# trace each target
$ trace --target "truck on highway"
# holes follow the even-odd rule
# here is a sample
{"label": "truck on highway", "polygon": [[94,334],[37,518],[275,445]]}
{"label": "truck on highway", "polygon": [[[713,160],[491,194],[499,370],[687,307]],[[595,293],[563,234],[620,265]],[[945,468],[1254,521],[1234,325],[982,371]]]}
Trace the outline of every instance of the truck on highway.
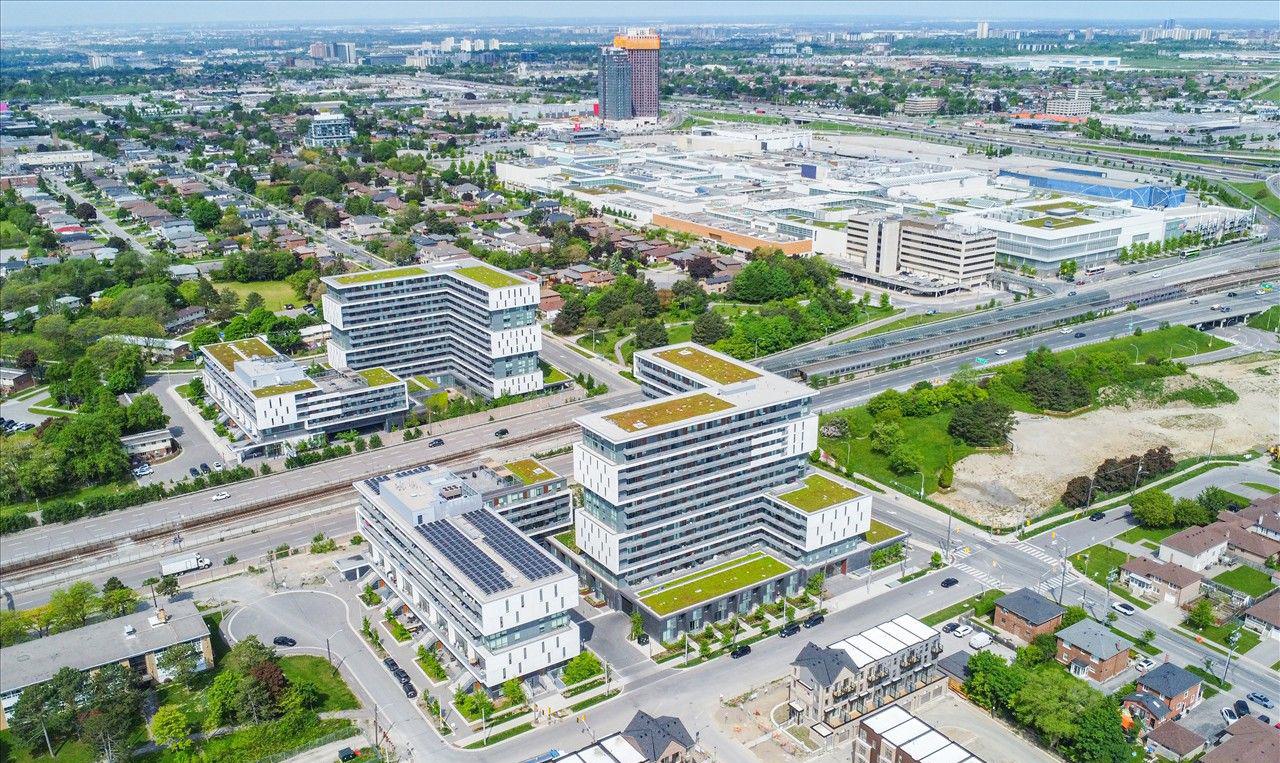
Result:
{"label": "truck on highway", "polygon": [[182,556],[161,561],[160,572],[162,576],[178,575],[198,569],[208,569],[211,565],[211,560],[197,553],[193,553]]}

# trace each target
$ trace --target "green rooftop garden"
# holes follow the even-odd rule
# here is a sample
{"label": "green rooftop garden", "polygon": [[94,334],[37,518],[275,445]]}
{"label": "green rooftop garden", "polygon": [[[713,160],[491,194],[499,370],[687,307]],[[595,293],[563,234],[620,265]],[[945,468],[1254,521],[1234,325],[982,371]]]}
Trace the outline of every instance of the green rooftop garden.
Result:
{"label": "green rooftop garden", "polygon": [[1058,200],[1039,204],[1022,207],[1024,209],[1039,212],[1047,212],[1050,210],[1068,208],[1080,212],[1093,208],[1094,205],[1076,201],[1068,200]]}
{"label": "green rooftop garden", "polygon": [[413,377],[413,381],[417,383],[421,387],[426,390],[436,389],[440,386],[434,381],[424,375],[418,375]]}
{"label": "green rooftop garden", "polygon": [[864,537],[867,543],[871,544],[875,544],[903,535],[902,531],[875,519],[871,519],[869,528]]}
{"label": "green rooftop garden", "polygon": [[458,268],[452,272],[490,288],[499,288],[519,285],[529,283],[511,274],[492,267],[480,265]]}
{"label": "green rooftop garden", "polygon": [[744,364],[724,359],[694,347],[680,347],[654,352],[655,357],[722,384],[726,384],[754,379],[760,376],[759,372]]}
{"label": "green rooftop garden", "polygon": [[813,513],[861,496],[860,492],[818,474],[810,474],[803,481],[806,486],[779,496],[780,500],[803,511]]}
{"label": "green rooftop garden", "polygon": [[260,399],[280,395],[302,391],[315,388],[315,384],[310,379],[302,379],[297,381],[288,383],[280,384],[257,388],[252,391],[254,396]]}
{"label": "green rooftop garden", "polygon": [[515,476],[526,485],[544,481],[558,476],[554,471],[532,458],[526,458],[503,465]]}
{"label": "green rooftop garden", "polygon": [[229,371],[233,371],[235,363],[241,360],[254,357],[271,357],[278,354],[257,336],[229,342],[206,345],[201,349],[206,350],[221,365]]}
{"label": "green rooftop garden", "polygon": [[568,381],[570,377],[555,367],[549,367],[543,371],[543,380],[544,386],[548,386]]}
{"label": "green rooftop garden", "polygon": [[1021,225],[1035,228],[1064,229],[1088,224],[1094,221],[1085,218],[1077,217],[1062,218],[1046,217],[1040,217],[1021,221],[1018,223]]}
{"label": "green rooftop garden", "polygon": [[383,367],[374,367],[357,371],[358,374],[366,380],[370,386],[374,387],[397,383],[400,379]]}
{"label": "green rooftop garden", "polygon": [[365,283],[419,275],[425,275],[429,271],[417,266],[408,266],[397,268],[366,271],[336,276],[334,280],[345,285]]}
{"label": "green rooftop garden", "polygon": [[744,556],[650,588],[639,593],[640,600],[657,614],[663,616],[791,572],[792,567],[763,552],[753,552]]}
{"label": "green rooftop garden", "polygon": [[661,426],[733,408],[731,403],[704,392],[690,396],[673,398],[660,402],[626,410],[605,416],[604,418],[627,432],[636,432],[649,428]]}

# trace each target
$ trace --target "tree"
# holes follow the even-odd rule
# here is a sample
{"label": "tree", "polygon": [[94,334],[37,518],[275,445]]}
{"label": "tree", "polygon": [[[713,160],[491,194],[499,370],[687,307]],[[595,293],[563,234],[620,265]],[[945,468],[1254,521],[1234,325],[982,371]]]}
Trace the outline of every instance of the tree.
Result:
{"label": "tree", "polygon": [[1074,280],[1078,269],[1078,264],[1073,258],[1060,263],[1058,271],[1058,275],[1065,280]]}
{"label": "tree", "polygon": [[1245,507],[1240,498],[1221,488],[1214,486],[1206,487],[1195,499],[1205,510],[1208,514],[1209,522],[1216,521],[1218,514],[1223,511],[1236,511]]}
{"label": "tree", "polygon": [[919,471],[922,461],[921,455],[915,448],[903,443],[896,446],[888,453],[887,460],[890,468],[895,474],[903,475]]}
{"label": "tree", "polygon": [[194,197],[188,209],[188,217],[199,231],[207,231],[218,225],[222,217],[222,212],[216,204],[201,197]]}
{"label": "tree", "polygon": [[970,675],[965,685],[967,695],[979,706],[1000,712],[1007,711],[1012,698],[1026,681],[1026,671],[1010,665],[1001,657],[991,652],[984,650],[971,655],[967,664]]}
{"label": "tree", "polygon": [[661,320],[654,319],[650,320],[643,320],[636,324],[634,344],[637,350],[647,349],[664,346],[669,343],[666,327]]}
{"label": "tree", "polygon": [[97,212],[95,207],[91,204],[87,202],[82,202],[75,206],[74,213],[76,217],[82,221],[89,221],[97,218]]}
{"label": "tree", "polygon": [[1069,481],[1061,497],[1062,504],[1070,508],[1080,508],[1086,506],[1090,501],[1093,482],[1089,477],[1077,476]]}
{"label": "tree", "polygon": [[29,634],[29,621],[24,613],[0,608],[0,648],[14,645],[25,640]]}
{"label": "tree", "polygon": [[714,344],[731,333],[730,329],[722,315],[717,310],[708,310],[700,315],[695,321],[692,328],[692,341],[707,346]]}
{"label": "tree", "polygon": [[1161,528],[1174,526],[1176,519],[1173,498],[1167,493],[1158,489],[1149,489],[1135,495],[1130,502],[1133,515],[1138,522],[1145,527]]}
{"label": "tree", "polygon": [[901,444],[903,437],[902,427],[897,422],[877,422],[872,428],[870,436],[872,450],[884,454],[890,453]]}
{"label": "tree", "polygon": [[34,370],[38,363],[38,356],[35,350],[28,348],[24,348],[18,353],[16,361],[19,368],[28,371]]}
{"label": "tree", "polygon": [[1021,723],[1039,732],[1054,747],[1076,737],[1080,717],[1085,709],[1096,701],[1097,693],[1084,682],[1055,666],[1044,666],[1030,673],[1025,684],[1012,697],[1010,708],[1015,718]]}
{"label": "tree", "polygon": [[159,745],[175,752],[183,753],[192,747],[192,741],[189,736],[191,729],[186,713],[176,705],[162,705],[152,718],[150,727],[153,740]]}
{"label": "tree", "polygon": [[130,669],[118,663],[114,663],[101,667],[88,680],[85,704],[87,708],[81,715],[81,738],[95,747],[110,761],[125,752],[123,748],[127,738],[140,719],[141,693],[134,684],[135,678]]}
{"label": "tree", "polygon": [[245,298],[243,304],[243,312],[250,313],[265,306],[265,300],[258,292],[254,291],[248,293]]}
{"label": "tree", "polygon": [[629,636],[631,640],[637,640],[644,632],[644,622],[642,613],[638,610],[631,612],[630,621],[630,632]]}
{"label": "tree", "polygon": [[162,596],[171,597],[177,593],[179,589],[179,583],[177,577],[173,575],[163,575],[155,586],[155,591]]}
{"label": "tree", "polygon": [[569,661],[564,668],[563,677],[566,685],[572,685],[601,673],[602,667],[599,660],[593,652],[583,651]]}
{"label": "tree", "polygon": [[1015,425],[1012,409],[996,400],[986,398],[956,408],[948,427],[948,433],[970,445],[980,447],[996,447],[1004,444]]}
{"label": "tree", "polygon": [[1105,696],[1088,707],[1078,718],[1076,733],[1070,747],[1074,752],[1074,759],[1082,761],[1118,761],[1131,759],[1130,748],[1121,725],[1121,715],[1119,706],[1114,699]]}
{"label": "tree", "polygon": [[104,590],[101,597],[100,606],[101,611],[113,617],[118,617],[130,614],[136,611],[140,598],[138,592],[122,585],[120,587]]}
{"label": "tree", "polygon": [[1066,606],[1059,629],[1069,627],[1087,618],[1089,613],[1082,607],[1076,605]]}
{"label": "tree", "polygon": [[188,643],[181,643],[165,649],[157,659],[157,665],[160,670],[168,674],[171,679],[182,685],[188,685],[198,671],[200,655],[195,645]]}
{"label": "tree", "polygon": [[127,408],[127,432],[133,433],[156,430],[167,426],[170,419],[155,394],[145,393],[134,398]]}
{"label": "tree", "polygon": [[1213,521],[1208,511],[1197,501],[1189,498],[1179,498],[1174,501],[1173,508],[1173,523],[1178,526],[1204,526]]}
{"label": "tree", "polygon": [[820,596],[823,590],[825,579],[824,573],[820,572],[816,572],[807,579],[805,586],[805,590],[808,595],[816,598]]}
{"label": "tree", "polygon": [[97,610],[100,602],[95,585],[86,581],[79,581],[63,589],[55,589],[50,596],[49,607],[55,627],[60,630],[68,630],[85,625],[90,614]]}
{"label": "tree", "polygon": [[520,679],[518,678],[512,678],[503,683],[502,688],[503,695],[508,699],[508,707],[517,707],[522,705],[526,702],[527,698]]}
{"label": "tree", "polygon": [[1214,611],[1212,603],[1208,598],[1200,598],[1190,611],[1186,620],[1186,624],[1190,627],[1196,630],[1200,630],[1213,626],[1215,623]]}

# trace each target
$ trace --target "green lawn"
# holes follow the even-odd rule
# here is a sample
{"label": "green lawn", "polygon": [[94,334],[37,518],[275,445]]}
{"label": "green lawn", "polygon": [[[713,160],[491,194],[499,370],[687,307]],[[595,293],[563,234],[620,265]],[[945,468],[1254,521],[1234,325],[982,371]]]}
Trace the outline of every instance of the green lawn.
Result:
{"label": "green lawn", "polygon": [[568,380],[569,378],[565,373],[554,367],[549,367],[543,374],[543,380],[544,386],[554,385]]}
{"label": "green lawn", "polygon": [[918,314],[904,317],[881,325],[850,338],[850,341],[887,332],[923,325],[965,314],[964,312],[938,312],[932,315]]}
{"label": "green lawn", "polygon": [[1004,592],[998,589],[991,589],[983,593],[952,605],[921,618],[922,623],[931,626],[936,626],[946,621],[961,615],[981,604],[985,607],[992,606],[996,600],[1003,596]]}
{"label": "green lawn", "polygon": [[7,763],[32,763],[44,761],[60,763],[92,763],[100,758],[90,745],[77,741],[66,742],[55,748],[55,756],[50,758],[45,747],[41,746],[36,749],[29,749],[13,736],[9,730],[0,731],[0,761]]}
{"label": "green lawn", "polygon": [[1255,482],[1243,482],[1242,485],[1268,494],[1269,495],[1273,495],[1280,494],[1280,488],[1270,484]]}
{"label": "green lawn", "polygon": [[305,301],[298,298],[292,288],[285,281],[262,281],[249,283],[229,282],[219,282],[214,285],[219,291],[227,287],[239,295],[242,303],[249,293],[256,292],[263,298],[266,308],[273,311],[278,311],[284,309],[284,305],[288,303],[297,305]]}
{"label": "green lawn", "polygon": [[[955,463],[973,452],[974,448],[953,439],[947,430],[952,415],[952,411],[943,411],[925,418],[903,418],[901,422],[904,444],[919,454],[924,475],[924,492],[928,494],[937,490],[937,475],[949,458]],[[871,439],[854,437],[838,438],[819,437],[822,448],[839,460],[840,464],[852,473],[860,473],[880,483],[893,486],[905,492],[914,493],[920,491],[920,472],[910,472],[904,475],[897,474],[890,469],[887,455],[872,451]],[[850,409],[834,415],[848,415],[861,409]]]}
{"label": "green lawn", "polygon": [[713,111],[694,110],[689,112],[692,116],[710,119],[733,122],[745,122],[761,124],[777,125],[786,124],[789,120],[783,117],[750,113],[745,114],[741,113]]}
{"label": "green lawn", "polygon": [[[1223,647],[1221,651],[1231,648],[1226,637],[1238,628],[1229,621],[1221,625],[1217,625],[1197,631],[1186,625],[1182,626],[1193,639],[1196,634]],[[1240,628],[1236,649],[1237,655],[1246,653],[1259,644],[1261,639],[1258,634],[1248,629]]]}
{"label": "green lawn", "polygon": [[1165,538],[1177,532],[1180,528],[1173,527],[1169,528],[1156,528],[1134,527],[1117,536],[1118,540],[1136,544],[1146,540],[1157,544]]}
{"label": "green lawn", "polygon": [[903,535],[902,531],[873,518],[871,519],[869,529],[865,535],[865,540],[870,544],[875,544]]}
{"label": "green lawn", "polygon": [[1230,185],[1274,215],[1280,215],[1280,199],[1272,194],[1264,181],[1254,181],[1230,183]]}
{"label": "green lawn", "polygon": [[1250,318],[1246,321],[1246,325],[1252,328],[1268,330],[1277,330],[1280,326],[1280,305],[1273,305],[1263,312]]}
{"label": "green lawn", "polygon": [[762,552],[755,552],[648,589],[639,593],[640,600],[660,615],[670,614],[703,601],[729,593],[781,575],[791,570],[790,566]]}
{"label": "green lawn", "polygon": [[1213,576],[1213,580],[1258,599],[1275,588],[1268,574],[1249,567],[1242,566]]}
{"label": "green lawn", "polygon": [[1105,585],[1107,575],[1118,568],[1128,559],[1128,555],[1121,551],[1099,544],[1071,556],[1070,560],[1074,568],[1094,581]]}
{"label": "green lawn", "polygon": [[336,668],[323,657],[308,655],[291,655],[280,658],[280,667],[287,678],[292,682],[308,682],[318,689],[323,701],[317,712],[348,710],[358,709],[361,705]]}

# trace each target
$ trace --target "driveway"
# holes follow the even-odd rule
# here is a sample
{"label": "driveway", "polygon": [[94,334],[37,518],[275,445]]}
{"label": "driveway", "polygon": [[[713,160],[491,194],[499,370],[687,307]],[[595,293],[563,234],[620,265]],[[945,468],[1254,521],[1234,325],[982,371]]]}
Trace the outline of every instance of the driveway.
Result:
{"label": "driveway", "polygon": [[138,480],[144,484],[178,481],[189,476],[189,469],[204,463],[211,465],[215,462],[227,460],[221,451],[211,442],[194,420],[188,408],[179,402],[177,392],[170,389],[187,383],[193,375],[181,374],[159,374],[145,376],[140,393],[149,392],[155,395],[170,418],[169,426],[182,450],[176,457],[153,466],[154,473]]}
{"label": "driveway", "polygon": [[440,745],[438,739],[431,733],[422,715],[404,694],[398,681],[391,675],[363,642],[356,621],[363,614],[350,611],[346,602],[332,591],[312,589],[273,593],[246,605],[230,615],[222,626],[231,644],[253,634],[268,645],[276,635],[287,635],[297,640],[297,647],[276,649],[283,654],[304,653],[324,656],[328,654],[361,700],[363,706],[376,712],[381,730],[399,739],[408,738],[412,747],[421,750],[428,744]]}
{"label": "driveway", "polygon": [[571,613],[572,620],[579,625],[583,646],[590,649],[599,655],[618,673],[629,674],[628,668],[644,663],[652,665],[645,654],[632,642],[628,640],[630,633],[630,618],[621,612],[597,609],[582,601]]}

